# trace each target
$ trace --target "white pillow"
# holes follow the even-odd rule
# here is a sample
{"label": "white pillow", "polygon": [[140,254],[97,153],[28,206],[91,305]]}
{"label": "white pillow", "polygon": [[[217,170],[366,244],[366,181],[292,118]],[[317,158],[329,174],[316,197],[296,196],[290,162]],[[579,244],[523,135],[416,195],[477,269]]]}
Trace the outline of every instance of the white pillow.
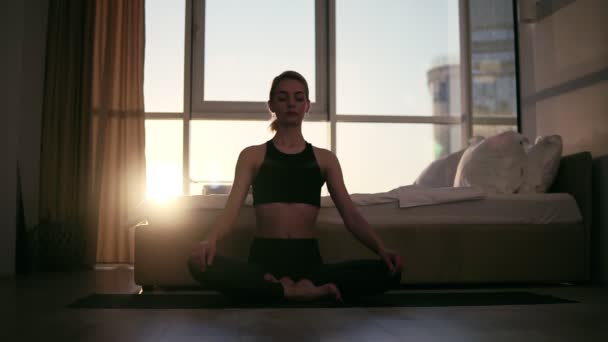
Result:
{"label": "white pillow", "polygon": [[515,193],[520,187],[522,183],[526,172],[527,164],[526,155],[523,144],[526,142],[526,138],[520,134],[512,131],[508,131],[485,139],[467,148],[464,153],[458,165],[454,181],[454,186],[458,187],[465,186],[477,186],[482,188],[488,193]]}
{"label": "white pillow", "polygon": [[557,135],[551,135],[549,136],[538,136],[534,145],[530,146],[526,149],[528,160],[528,164],[526,176],[519,192],[524,193],[546,193],[552,184],[557,174],[561,158],[563,145],[561,136]]}
{"label": "white pillow", "polygon": [[[460,159],[466,149],[463,149],[449,154],[434,161],[426,167],[414,182],[413,185],[417,185],[429,187],[454,187],[454,180],[456,172]],[[470,146],[479,142],[484,139],[484,137],[478,136],[474,136],[469,139],[468,145]]]}
{"label": "white pillow", "polygon": [[465,150],[463,150],[451,153],[434,161],[426,167],[418,177],[413,184],[418,185],[435,188],[438,187],[453,187],[456,171],[460,160]]}

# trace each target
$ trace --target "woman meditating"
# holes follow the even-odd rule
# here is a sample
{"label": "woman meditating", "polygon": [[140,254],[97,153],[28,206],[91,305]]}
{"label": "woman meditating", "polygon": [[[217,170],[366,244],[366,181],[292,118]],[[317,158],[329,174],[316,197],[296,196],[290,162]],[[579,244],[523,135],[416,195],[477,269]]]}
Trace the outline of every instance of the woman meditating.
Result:
{"label": "woman meditating", "polygon": [[[339,162],[333,152],[307,144],[302,134],[302,121],[310,106],[308,85],[303,76],[293,71],[286,71],[273,79],[269,95],[268,106],[274,118],[270,127],[276,134],[266,143],[245,148],[238,157],[233,185],[224,210],[214,223],[205,240],[196,243],[189,260],[189,268],[194,279],[231,297],[261,300],[285,299],[290,300],[312,300],[324,298],[341,301],[356,297],[382,293],[400,282],[402,264],[400,256],[386,247],[353,205],[345,186]],[[332,199],[348,230],[362,243],[378,255],[378,259],[348,261],[330,264],[323,263],[316,237],[315,224],[320,206],[321,188],[326,181]],[[216,253],[216,242],[230,232],[251,185],[253,190],[253,201],[256,217],[256,233],[250,249],[248,262],[231,259]]]}

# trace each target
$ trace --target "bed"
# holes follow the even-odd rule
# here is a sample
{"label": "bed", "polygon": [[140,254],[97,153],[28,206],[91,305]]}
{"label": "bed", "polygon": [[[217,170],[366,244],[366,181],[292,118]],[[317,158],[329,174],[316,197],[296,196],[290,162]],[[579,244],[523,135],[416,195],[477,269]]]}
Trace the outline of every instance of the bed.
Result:
{"label": "bed", "polygon": [[[586,282],[590,280],[590,253],[592,160],[590,152],[583,152],[561,157],[557,175],[547,194],[492,195],[479,200],[448,203],[402,209],[394,202],[358,206],[359,210],[389,247],[399,252],[405,258],[401,282],[407,284],[541,283]],[[219,213],[221,209],[196,207],[197,195],[178,199],[170,205],[156,207],[149,205],[139,211],[135,232],[135,257],[134,268],[135,282],[145,287],[168,287],[196,285],[186,267],[192,244],[204,238],[210,224]],[[373,254],[363,246],[346,230],[336,209],[330,206],[320,208],[317,226],[318,236],[322,255],[326,262],[331,262],[359,258],[374,258]],[[246,205],[242,208],[232,233],[218,244],[218,253],[246,260],[255,226],[254,208]]]}

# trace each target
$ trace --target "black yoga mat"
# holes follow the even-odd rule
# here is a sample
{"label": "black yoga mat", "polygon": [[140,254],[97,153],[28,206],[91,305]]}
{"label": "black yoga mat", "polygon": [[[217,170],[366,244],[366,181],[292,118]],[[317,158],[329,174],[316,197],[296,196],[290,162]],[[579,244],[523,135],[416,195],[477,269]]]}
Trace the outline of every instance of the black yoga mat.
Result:
{"label": "black yoga mat", "polygon": [[257,308],[315,308],[338,307],[432,307],[465,306],[518,305],[573,303],[577,302],[547,295],[542,295],[521,291],[499,292],[459,292],[423,293],[389,292],[382,295],[367,297],[342,303],[337,303],[332,301],[294,302],[279,301],[275,302],[251,302],[234,300],[215,293],[192,293],[122,294],[92,294],[86,297],[79,299],[67,307],[74,308],[107,309],[200,309]]}

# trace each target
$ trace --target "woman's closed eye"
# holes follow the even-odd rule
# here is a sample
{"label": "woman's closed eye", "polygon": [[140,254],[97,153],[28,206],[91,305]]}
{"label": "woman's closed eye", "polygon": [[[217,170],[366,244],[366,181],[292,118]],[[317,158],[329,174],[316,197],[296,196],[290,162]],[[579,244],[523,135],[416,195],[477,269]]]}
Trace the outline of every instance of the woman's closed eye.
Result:
{"label": "woman's closed eye", "polygon": [[[288,101],[288,97],[286,96],[279,96],[278,98],[277,96],[277,101],[282,102]],[[294,101],[299,102],[304,102],[307,100],[303,97],[298,97],[294,99],[296,100]]]}

